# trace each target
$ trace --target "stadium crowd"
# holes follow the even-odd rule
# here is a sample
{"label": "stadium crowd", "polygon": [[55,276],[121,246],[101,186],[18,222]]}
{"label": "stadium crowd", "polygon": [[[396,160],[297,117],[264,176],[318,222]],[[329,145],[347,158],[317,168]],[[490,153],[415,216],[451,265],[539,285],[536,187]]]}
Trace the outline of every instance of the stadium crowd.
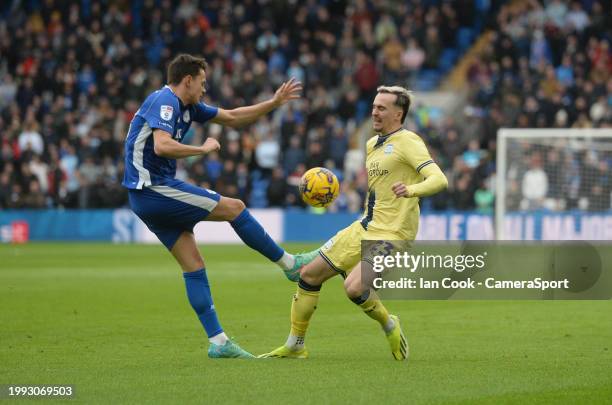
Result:
{"label": "stadium crowd", "polygon": [[[612,20],[610,4],[597,1],[570,1],[554,0],[546,1],[528,0],[503,6],[496,17],[499,28],[490,38],[483,51],[468,70],[468,79],[472,90],[462,133],[465,140],[471,135],[475,141],[468,141],[468,149],[483,157],[473,173],[464,168],[461,162],[454,161],[455,187],[461,187],[463,182],[468,183],[467,189],[475,198],[478,206],[484,183],[490,194],[495,169],[491,164],[496,151],[496,133],[499,128],[612,128]],[[539,145],[524,144],[516,147],[509,157],[510,171],[506,173],[508,184],[508,208],[513,209],[570,209],[609,210],[612,185],[609,170],[612,165],[612,152],[609,142],[588,153],[575,145],[566,144],[559,146],[541,144]],[[487,195],[486,201],[492,200],[493,195]],[[533,176],[535,168],[539,176]]]}
{"label": "stadium crowd", "polygon": [[188,135],[195,143],[210,135],[220,139],[222,149],[201,159],[179,161],[177,176],[242,200],[252,207],[279,206],[302,206],[295,186],[305,169],[323,165],[335,171],[342,180],[342,192],[332,210],[360,212],[367,186],[363,146],[353,134],[368,116],[372,98],[379,83],[413,85],[422,69],[438,69],[444,49],[453,47],[460,27],[482,27],[496,15],[500,29],[470,69],[467,78],[473,90],[464,115],[433,121],[416,101],[406,125],[423,136],[452,184],[448,192],[423,201],[424,209],[492,210],[496,129],[503,127],[608,127],[612,121],[612,61],[609,5],[598,1],[568,2],[560,0],[519,2],[519,6],[488,7],[489,16],[477,13],[473,1],[411,1],[398,4],[381,0],[283,2],[262,0],[229,1],[213,0],[140,0],[127,2],[44,0],[13,2],[0,10],[0,208],[92,208],[124,206],[127,193],[119,186],[123,173],[123,144],[129,123],[144,96],[164,85],[164,66],[179,51],[201,55],[209,61],[207,102],[227,108],[254,103],[268,97],[289,76],[305,83],[304,98],[243,129],[233,130],[214,125],[193,126]]}

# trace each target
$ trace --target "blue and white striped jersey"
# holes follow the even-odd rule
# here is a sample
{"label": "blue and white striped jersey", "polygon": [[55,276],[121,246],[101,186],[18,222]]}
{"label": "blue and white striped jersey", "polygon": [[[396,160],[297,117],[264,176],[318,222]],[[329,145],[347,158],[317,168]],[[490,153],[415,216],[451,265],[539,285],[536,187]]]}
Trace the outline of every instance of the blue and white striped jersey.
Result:
{"label": "blue and white striped jersey", "polygon": [[185,106],[167,85],[148,96],[131,121],[125,144],[125,172],[122,184],[129,189],[139,189],[152,185],[163,185],[165,181],[174,179],[176,170],[176,160],[161,157],[155,154],[154,148],[153,130],[160,129],[171,134],[174,140],[181,142],[193,121],[203,123],[212,119],[217,115],[218,108],[201,103]]}

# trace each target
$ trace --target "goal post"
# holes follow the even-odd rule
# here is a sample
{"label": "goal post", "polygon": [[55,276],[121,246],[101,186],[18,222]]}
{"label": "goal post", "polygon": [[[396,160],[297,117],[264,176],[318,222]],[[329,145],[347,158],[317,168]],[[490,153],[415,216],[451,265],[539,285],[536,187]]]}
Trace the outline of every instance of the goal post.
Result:
{"label": "goal post", "polygon": [[[524,226],[518,233],[512,230],[518,217],[532,221],[544,212],[551,215],[568,214],[579,216],[599,215],[612,223],[611,191],[612,177],[612,129],[554,129],[500,129],[497,134],[496,175],[495,231],[497,240],[516,239],[532,239],[532,233],[525,234]],[[562,234],[558,239],[565,239]]]}

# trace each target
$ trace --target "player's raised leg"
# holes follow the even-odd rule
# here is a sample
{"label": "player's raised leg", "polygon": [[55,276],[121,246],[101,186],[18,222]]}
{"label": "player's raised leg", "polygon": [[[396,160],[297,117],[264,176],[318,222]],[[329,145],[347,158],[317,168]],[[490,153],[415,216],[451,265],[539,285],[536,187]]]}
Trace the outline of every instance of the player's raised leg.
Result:
{"label": "player's raised leg", "polygon": [[270,260],[276,263],[284,272],[287,278],[292,281],[297,281],[299,277],[299,270],[305,265],[310,262],[318,255],[318,251],[314,251],[303,254],[293,255],[289,254],[270,237],[261,225],[250,213],[241,200],[225,197],[221,197],[217,205],[206,219],[208,221],[228,221],[238,235],[246,245],[259,252]]}
{"label": "player's raised leg", "polygon": [[408,344],[400,325],[399,318],[394,315],[390,315],[375,292],[370,286],[372,284],[363,279],[374,273],[368,271],[361,266],[365,264],[366,268],[369,263],[361,262],[350,273],[344,283],[345,290],[349,298],[362,309],[365,314],[379,323],[386,334],[391,350],[392,354],[396,360],[405,360],[408,356]]}
{"label": "player's raised leg", "polygon": [[308,358],[308,352],[305,346],[305,338],[310,320],[317,306],[321,287],[323,283],[330,278],[338,274],[331,269],[321,256],[317,256],[314,260],[302,269],[296,294],[293,297],[291,308],[291,328],[290,333],[285,344],[269,353],[258,356],[264,358]]}
{"label": "player's raised leg", "polygon": [[181,266],[183,272],[188,300],[196,313],[208,336],[210,343],[208,356],[212,358],[253,358],[253,355],[245,351],[227,337],[220,324],[215,310],[206,271],[203,260],[197,248],[193,234],[189,232],[182,232],[172,247],[171,252]]}

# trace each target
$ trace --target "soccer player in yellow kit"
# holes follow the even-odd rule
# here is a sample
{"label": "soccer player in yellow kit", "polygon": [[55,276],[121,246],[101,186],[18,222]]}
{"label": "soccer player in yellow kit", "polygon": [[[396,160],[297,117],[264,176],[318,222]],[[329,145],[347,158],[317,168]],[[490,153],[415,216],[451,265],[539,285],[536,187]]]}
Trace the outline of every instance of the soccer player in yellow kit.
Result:
{"label": "soccer player in yellow kit", "polygon": [[349,298],[363,309],[366,314],[381,325],[388,339],[395,360],[405,360],[408,355],[408,346],[397,316],[390,314],[369,286],[362,287],[361,240],[414,240],[417,234],[419,219],[419,197],[429,196],[445,189],[448,183],[446,177],[431,157],[423,141],[417,134],[402,128],[411,102],[409,91],[399,86],[380,86],[373,103],[371,116],[374,130],[377,134],[367,142],[367,154],[366,163],[369,189],[363,217],[339,232],[319,250],[320,255],[302,269],[298,286],[291,308],[291,330],[285,345],[259,357],[294,358],[307,358],[308,354],[304,341],[310,319],[316,308],[322,283],[339,274],[345,278],[344,287]]}

